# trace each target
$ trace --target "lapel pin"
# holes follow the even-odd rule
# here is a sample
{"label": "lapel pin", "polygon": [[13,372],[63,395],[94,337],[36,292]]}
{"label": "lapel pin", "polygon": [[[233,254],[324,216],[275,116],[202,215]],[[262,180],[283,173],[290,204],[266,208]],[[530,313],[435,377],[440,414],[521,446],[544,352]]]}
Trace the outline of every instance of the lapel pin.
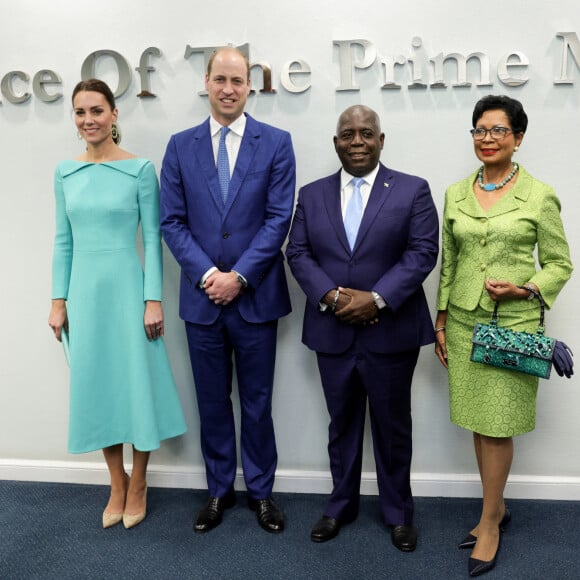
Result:
{"label": "lapel pin", "polygon": [[388,189],[389,185],[387,182],[386,182],[384,182],[384,187],[387,187]]}

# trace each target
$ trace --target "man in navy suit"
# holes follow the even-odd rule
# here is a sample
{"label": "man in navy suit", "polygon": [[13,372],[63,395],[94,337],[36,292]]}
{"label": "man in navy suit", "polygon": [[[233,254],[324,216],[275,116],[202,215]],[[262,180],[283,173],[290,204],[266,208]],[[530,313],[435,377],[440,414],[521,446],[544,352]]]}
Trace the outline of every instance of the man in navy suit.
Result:
{"label": "man in navy suit", "polygon": [[393,544],[402,551],[412,551],[416,548],[417,532],[413,524],[413,499],[410,486],[410,469],[412,450],[411,383],[420,347],[434,342],[434,332],[422,284],[436,264],[438,249],[438,218],[427,182],[423,179],[389,169],[379,162],[384,142],[378,115],[369,108],[356,105],[340,114],[334,144],[343,167],[339,172],[305,186],[300,191],[286,254],[292,271],[307,297],[304,317],[303,342],[316,352],[319,370],[330,419],[328,447],[333,490],[322,517],[312,528],[311,539],[317,543],[335,538],[342,524],[355,520],[359,510],[363,438],[367,399],[369,405],[381,509],[384,522],[390,527]]}
{"label": "man in navy suit", "polygon": [[241,411],[241,459],[250,508],[256,511],[260,525],[269,532],[281,532],[284,527],[284,517],[271,498],[277,461],[277,455],[271,410],[278,319],[291,311],[281,249],[289,229],[295,193],[295,162],[290,134],[257,121],[243,112],[250,89],[250,72],[248,59],[235,47],[222,47],[209,60],[205,83],[209,98],[211,115],[204,123],[172,136],[166,150],[161,173],[161,225],[164,239],[181,267],[180,314],[185,323],[200,416],[202,452],[205,460],[209,499],[198,515],[194,527],[197,532],[206,532],[220,524],[224,510],[235,505],[236,438],[231,399],[233,366],[232,355],[235,360]]}

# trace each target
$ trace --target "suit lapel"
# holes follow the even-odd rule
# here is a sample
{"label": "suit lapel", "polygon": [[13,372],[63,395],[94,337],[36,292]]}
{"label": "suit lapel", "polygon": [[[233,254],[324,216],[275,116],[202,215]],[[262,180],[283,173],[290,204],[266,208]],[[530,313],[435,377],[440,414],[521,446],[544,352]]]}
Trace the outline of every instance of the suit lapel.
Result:
{"label": "suit lapel", "polygon": [[209,118],[200,127],[194,139],[193,153],[196,157],[213,199],[220,212],[223,212],[223,204],[214,156],[210,131]]}
{"label": "suit lapel", "polygon": [[341,207],[341,194],[340,196],[341,183],[340,179],[341,171],[329,177],[325,184],[323,192],[324,202],[330,222],[335,230],[337,238],[348,254],[352,253],[351,252],[344,226]]}
{"label": "suit lapel", "polygon": [[249,170],[258,147],[261,136],[259,125],[252,117],[246,114],[246,124],[236,162],[230,183],[224,215],[228,213],[239,192]]}
{"label": "suit lapel", "polygon": [[353,253],[356,251],[368,233],[381,208],[391,194],[396,184],[394,176],[390,170],[381,164],[375,179],[369,198],[368,202],[363,215]]}
{"label": "suit lapel", "polygon": [[513,188],[494,204],[487,212],[483,210],[477,199],[473,190],[473,184],[478,176],[476,171],[467,181],[464,187],[457,194],[455,199],[458,209],[463,213],[471,217],[478,218],[484,217],[489,218],[495,217],[518,209],[521,207],[520,201],[527,201],[529,186],[528,180],[529,176],[525,172],[521,172],[516,183]]}

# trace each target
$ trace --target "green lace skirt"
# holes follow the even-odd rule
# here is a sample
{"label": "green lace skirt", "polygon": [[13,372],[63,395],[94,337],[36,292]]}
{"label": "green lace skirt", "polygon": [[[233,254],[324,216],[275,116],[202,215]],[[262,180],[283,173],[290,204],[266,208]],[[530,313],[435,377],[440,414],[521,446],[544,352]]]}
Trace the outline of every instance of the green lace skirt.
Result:
{"label": "green lace skirt", "polygon": [[[450,416],[452,422],[459,426],[477,433],[493,437],[510,437],[532,431],[535,427],[537,390],[539,378],[521,373],[497,368],[470,361],[473,327],[476,322],[489,322],[490,313],[478,307],[475,311],[468,311],[449,305],[446,332],[449,372]],[[534,332],[537,326],[537,320],[525,320],[526,313],[518,312],[511,313],[503,306],[500,311],[500,324],[516,330]]]}

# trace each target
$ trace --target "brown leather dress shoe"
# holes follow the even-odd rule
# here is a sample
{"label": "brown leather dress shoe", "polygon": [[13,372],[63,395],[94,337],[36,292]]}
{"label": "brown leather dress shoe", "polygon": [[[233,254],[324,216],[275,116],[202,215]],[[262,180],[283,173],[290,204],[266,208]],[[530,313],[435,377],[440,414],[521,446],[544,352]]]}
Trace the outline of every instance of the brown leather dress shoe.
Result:
{"label": "brown leather dress shoe", "polygon": [[393,545],[398,549],[404,552],[410,552],[415,550],[417,543],[417,531],[415,527],[411,525],[398,525],[392,527],[391,536]]}
{"label": "brown leather dress shoe", "polygon": [[271,497],[257,500],[248,497],[248,507],[257,513],[257,518],[260,526],[265,530],[271,533],[278,533],[284,531],[284,517],[283,513],[276,505]]}
{"label": "brown leather dress shoe", "polygon": [[234,506],[236,502],[235,490],[234,492],[233,490],[224,497],[216,497],[210,496],[205,506],[198,513],[194,526],[194,531],[201,533],[207,532],[216,527],[221,523],[223,514],[224,511]]}
{"label": "brown leather dress shoe", "polygon": [[314,542],[320,543],[328,541],[336,537],[340,530],[341,524],[337,519],[327,516],[323,516],[313,527],[311,533],[311,540]]}

